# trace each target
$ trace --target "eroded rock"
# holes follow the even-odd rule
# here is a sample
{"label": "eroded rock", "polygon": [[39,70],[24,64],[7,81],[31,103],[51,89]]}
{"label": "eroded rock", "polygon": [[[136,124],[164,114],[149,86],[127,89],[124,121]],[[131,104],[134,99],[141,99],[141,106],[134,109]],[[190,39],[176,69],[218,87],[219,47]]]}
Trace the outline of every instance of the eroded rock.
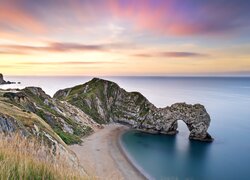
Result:
{"label": "eroded rock", "polygon": [[[0,73],[0,85],[5,84],[15,84],[15,82],[5,81],[3,77],[3,74]],[[20,83],[20,82],[19,81],[19,83]]]}
{"label": "eroded rock", "polygon": [[95,78],[90,81],[82,85],[58,91],[54,96],[54,98],[65,101],[77,107],[93,118],[97,122],[103,124],[111,122],[116,122],[125,123],[131,125],[133,128],[150,132],[166,134],[176,134],[178,126],[177,121],[181,120],[185,122],[190,132],[190,139],[205,141],[212,141],[212,138],[207,131],[210,124],[210,117],[203,105],[198,104],[192,105],[184,103],[177,103],[165,108],[157,108],[151,103],[139,92],[127,92],[115,83],[105,80]]}

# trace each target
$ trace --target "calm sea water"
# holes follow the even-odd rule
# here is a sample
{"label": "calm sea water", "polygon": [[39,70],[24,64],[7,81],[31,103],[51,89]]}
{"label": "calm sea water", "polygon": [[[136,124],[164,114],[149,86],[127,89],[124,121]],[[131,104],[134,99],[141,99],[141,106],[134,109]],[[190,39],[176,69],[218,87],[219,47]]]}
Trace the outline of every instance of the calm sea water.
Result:
{"label": "calm sea water", "polygon": [[[179,126],[179,134],[175,136],[157,135],[152,135],[134,131],[129,131],[122,136],[122,142],[125,148],[134,161],[138,165],[154,179],[199,179],[211,180],[224,179],[250,179],[250,78],[183,78],[147,77],[105,77],[116,82],[127,91],[138,91],[145,95],[152,103],[159,107],[164,107],[176,102],[197,103],[201,103],[205,106],[211,117],[211,124],[209,128],[209,132],[216,140],[212,143],[205,143],[187,140],[189,133],[185,124],[181,121],[178,122]],[[72,86],[83,83],[91,79],[91,77],[8,77],[5,79],[13,81],[21,81],[22,85],[8,85],[0,86],[2,88],[32,86],[40,86],[51,96],[59,89]]]}
{"label": "calm sea water", "polygon": [[[154,179],[174,179],[221,180],[227,179],[238,180],[250,179],[250,78],[180,78],[164,79],[159,79],[144,81],[144,83],[148,82],[148,90],[153,94],[146,93],[150,100],[159,106],[163,106],[176,101],[184,101],[188,103],[201,103],[205,105],[212,119],[209,132],[216,140],[212,143],[206,143],[188,140],[189,131],[186,126],[182,121],[178,122],[180,132],[177,136],[156,135],[152,135],[134,131],[130,131],[122,136],[122,142],[126,150],[137,164]],[[144,88],[147,88],[145,83]]]}

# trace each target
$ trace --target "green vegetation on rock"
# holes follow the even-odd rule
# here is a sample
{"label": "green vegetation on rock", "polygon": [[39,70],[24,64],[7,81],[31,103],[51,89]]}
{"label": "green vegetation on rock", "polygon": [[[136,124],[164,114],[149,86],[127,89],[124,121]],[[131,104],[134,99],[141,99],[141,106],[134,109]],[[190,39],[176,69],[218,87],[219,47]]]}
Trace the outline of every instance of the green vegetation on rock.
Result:
{"label": "green vegetation on rock", "polygon": [[93,78],[92,80],[84,84],[58,91],[54,96],[55,99],[66,101],[82,110],[87,114],[92,117],[92,119],[98,123],[120,122],[128,124],[135,128],[150,132],[154,132],[168,134],[172,134],[177,133],[177,120],[183,120],[187,125],[190,131],[190,139],[205,141],[212,141],[211,136],[206,132],[210,123],[210,117],[203,105],[198,104],[196,105],[191,105],[184,103],[176,103],[169,107],[161,108],[157,108],[151,103],[139,92],[128,92],[121,88],[114,82],[96,78]]}
{"label": "green vegetation on rock", "polygon": [[[24,112],[30,113],[31,112],[37,115],[42,118],[45,122],[49,124],[52,129],[57,133],[66,144],[70,144],[81,143],[81,138],[93,132],[92,128],[88,126],[83,124],[81,121],[77,121],[64,114],[71,110],[62,106],[64,105],[60,103],[60,104],[55,101],[40,88],[34,87],[28,87],[24,89],[17,92],[9,92],[3,93],[2,102],[11,104],[16,107],[20,108]],[[63,112],[59,109],[63,109],[67,112]]]}

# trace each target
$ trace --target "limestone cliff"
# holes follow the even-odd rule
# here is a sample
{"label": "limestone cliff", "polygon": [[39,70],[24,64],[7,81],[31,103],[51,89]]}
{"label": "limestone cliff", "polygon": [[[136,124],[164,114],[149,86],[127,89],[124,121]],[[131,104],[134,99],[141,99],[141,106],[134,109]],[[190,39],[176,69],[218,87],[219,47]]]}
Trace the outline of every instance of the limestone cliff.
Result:
{"label": "limestone cliff", "polygon": [[137,129],[153,133],[176,134],[178,125],[177,120],[183,120],[186,124],[190,132],[190,139],[205,141],[213,141],[212,137],[207,132],[210,122],[210,117],[205,108],[205,107],[199,104],[191,105],[184,103],[177,103],[165,108],[158,108],[148,101],[143,95],[138,92],[127,92],[123,89],[119,87],[116,83],[105,80],[95,78],[90,81],[82,85],[77,86],[58,91],[54,96],[54,98],[61,101],[65,101],[77,107],[90,116],[98,123],[105,124],[105,123],[114,122],[126,123]]}
{"label": "limestone cliff", "polygon": [[5,133],[3,134],[10,135],[16,133],[18,133],[27,138],[34,138],[38,141],[42,143],[55,155],[59,155],[63,157],[66,161],[74,167],[79,167],[78,160],[74,153],[71,152],[63,141],[53,130],[44,120],[35,114],[31,112],[25,111],[14,105],[7,102],[4,102],[2,97],[0,97],[0,134]]}
{"label": "limestone cliff", "polygon": [[97,128],[98,124],[96,123],[82,111],[76,107],[71,105],[66,102],[60,102],[53,99],[48,95],[40,88],[36,87],[28,87],[22,90],[12,91],[8,92],[6,91],[2,93],[2,101],[13,105],[21,109],[25,112],[31,113],[35,114],[41,118],[52,128],[55,133],[59,135],[62,140],[67,144],[73,144],[81,142],[81,138],[92,133],[93,129]]}
{"label": "limestone cliff", "polygon": [[81,143],[81,138],[92,133],[95,129],[100,128],[100,125],[95,122],[87,115],[78,108],[66,102],[60,102],[51,98],[41,88],[33,87],[28,87],[21,90],[18,89],[0,90],[0,133],[3,134],[10,135],[14,133],[18,133],[27,138],[34,138],[39,142],[44,143],[53,154],[61,156],[70,164],[75,168],[82,170],[79,166],[78,160],[74,153],[68,148],[67,144]]}

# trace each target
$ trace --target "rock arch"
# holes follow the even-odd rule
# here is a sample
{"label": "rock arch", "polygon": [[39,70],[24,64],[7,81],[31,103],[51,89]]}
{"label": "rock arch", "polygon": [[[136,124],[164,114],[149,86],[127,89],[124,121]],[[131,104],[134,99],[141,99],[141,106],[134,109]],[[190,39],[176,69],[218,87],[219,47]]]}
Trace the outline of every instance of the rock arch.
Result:
{"label": "rock arch", "polygon": [[[154,117],[149,119],[148,120],[143,122],[141,127],[137,128],[147,129],[147,130],[151,129],[155,129],[155,133],[156,132],[167,134],[174,134],[178,133],[178,122],[176,122],[180,120],[182,121],[186,124],[190,132],[189,138],[195,140],[207,141],[211,141],[213,140],[211,136],[209,135],[207,131],[210,124],[210,117],[206,110],[204,106],[199,104],[192,105],[184,103],[177,103],[168,107],[161,109],[157,112],[154,112]],[[157,116],[160,114],[162,116]]]}
{"label": "rock arch", "polygon": [[211,141],[213,140],[207,132],[210,122],[210,117],[204,106],[199,104],[191,105],[184,103],[177,103],[165,108],[157,108],[151,103],[139,92],[128,92],[118,86],[116,83],[98,78],[93,78],[92,80],[82,85],[58,91],[54,96],[56,99],[65,100],[73,105],[80,108],[97,122],[105,124],[111,122],[117,122],[129,125],[136,129],[142,130],[151,133],[177,134],[177,120],[181,120],[186,123],[190,131],[190,139],[205,141]]}
{"label": "rock arch", "polygon": [[[187,126],[190,132],[189,138],[191,139],[207,141],[211,141],[212,140],[211,136],[207,133],[208,128],[210,124],[210,117],[206,110],[204,106],[199,104],[191,105],[184,103],[175,103],[177,104],[173,104],[170,108],[172,118],[175,124],[178,120],[182,120]],[[173,125],[177,128],[179,126]]]}

